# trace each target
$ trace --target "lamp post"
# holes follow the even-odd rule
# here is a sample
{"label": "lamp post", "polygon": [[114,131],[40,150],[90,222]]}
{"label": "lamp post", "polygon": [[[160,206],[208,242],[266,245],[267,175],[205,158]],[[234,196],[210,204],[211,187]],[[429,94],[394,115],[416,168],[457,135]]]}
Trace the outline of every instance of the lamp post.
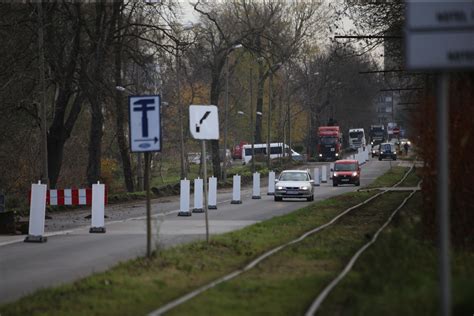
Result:
{"label": "lamp post", "polygon": [[[253,123],[253,110],[251,107],[251,111],[249,115],[250,121],[249,130],[251,134],[251,138],[252,140],[251,144],[252,156],[251,163],[252,161],[252,170],[253,174],[255,171],[254,154],[254,150],[255,136],[254,138],[255,131],[255,127]],[[264,114],[263,113],[258,111],[254,113],[259,116],[261,116]],[[240,115],[246,115],[246,113],[242,111],[241,111],[236,112]]]}
{"label": "lamp post", "polygon": [[[138,191],[142,191],[144,187],[144,178],[143,171],[142,158],[141,153],[137,153],[137,185],[136,190]],[[124,92],[130,95],[136,94],[128,89],[128,88],[121,86],[116,86],[115,88],[117,91]]]}
{"label": "lamp post", "polygon": [[231,52],[236,49],[243,48],[242,44],[237,44],[233,46],[232,46],[226,56],[226,72],[225,93],[225,97],[224,120],[224,156],[223,160],[222,179],[225,182],[227,178],[227,167],[226,169],[227,161],[227,146],[228,124],[228,95],[229,73],[229,64],[228,57]]}

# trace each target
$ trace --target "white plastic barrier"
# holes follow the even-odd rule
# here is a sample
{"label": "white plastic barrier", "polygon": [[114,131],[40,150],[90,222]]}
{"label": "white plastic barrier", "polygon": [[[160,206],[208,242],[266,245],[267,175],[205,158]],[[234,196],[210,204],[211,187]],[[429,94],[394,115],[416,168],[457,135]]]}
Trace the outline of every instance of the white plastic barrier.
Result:
{"label": "white plastic barrier", "polygon": [[269,174],[268,184],[268,188],[267,195],[274,195],[275,191],[275,173],[274,171],[270,171]]}
{"label": "white plastic barrier", "polygon": [[324,165],[322,167],[321,182],[323,183],[327,183],[327,167],[328,166]]}
{"label": "white plastic barrier", "polygon": [[253,186],[252,195],[252,199],[261,199],[260,190],[260,173],[256,172],[253,175]]}
{"label": "white plastic barrier", "polygon": [[217,178],[215,177],[210,177],[209,180],[208,202],[208,209],[217,209]]}
{"label": "white plastic barrier", "polygon": [[194,180],[194,207],[192,211],[194,213],[200,213],[204,212],[203,205],[203,179],[198,178]]}
{"label": "white plastic barrier", "polygon": [[313,170],[314,185],[316,186],[320,186],[320,171],[318,167],[315,167]]}
{"label": "white plastic barrier", "polygon": [[239,175],[234,175],[233,178],[233,197],[231,203],[232,204],[240,204],[242,203],[241,198],[241,192],[240,188],[241,182],[241,176]]}
{"label": "white plastic barrier", "polygon": [[24,241],[27,242],[46,242],[48,237],[44,237],[45,216],[46,200],[46,196],[47,186],[39,181],[38,184],[32,184],[31,191],[30,211],[29,224],[29,232],[27,236]]}
{"label": "white plastic barrier", "polygon": [[104,233],[106,232],[104,219],[105,215],[105,185],[99,182],[92,185],[92,204],[91,227],[89,231],[91,233]]}
{"label": "white plastic barrier", "polygon": [[191,216],[192,214],[190,211],[190,181],[185,178],[185,179],[180,181],[180,211],[178,212],[178,216]]}

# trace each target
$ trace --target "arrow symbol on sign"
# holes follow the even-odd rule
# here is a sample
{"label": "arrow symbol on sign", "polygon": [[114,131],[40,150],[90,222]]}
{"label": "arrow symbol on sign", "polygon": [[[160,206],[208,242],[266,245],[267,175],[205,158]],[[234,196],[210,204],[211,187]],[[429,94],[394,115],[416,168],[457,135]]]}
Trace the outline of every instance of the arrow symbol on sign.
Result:
{"label": "arrow symbol on sign", "polygon": [[197,123],[196,126],[196,133],[199,133],[200,131],[200,124],[201,126],[203,122],[207,117],[208,117],[211,112],[212,111],[206,111],[202,118],[200,119],[199,124],[199,126]]}

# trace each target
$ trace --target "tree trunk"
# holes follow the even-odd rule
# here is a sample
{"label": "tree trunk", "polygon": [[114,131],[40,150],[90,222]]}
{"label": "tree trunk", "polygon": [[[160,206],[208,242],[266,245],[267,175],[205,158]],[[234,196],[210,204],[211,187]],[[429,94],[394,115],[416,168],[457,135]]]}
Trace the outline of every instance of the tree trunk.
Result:
{"label": "tree trunk", "polygon": [[[116,90],[114,95],[115,99],[116,129],[117,138],[122,164],[122,169],[126,188],[128,192],[134,192],[134,187],[133,176],[129,151],[125,134],[125,118],[124,111],[123,96],[121,92]],[[122,86],[122,79],[121,75],[122,69],[122,37],[120,33],[115,42],[115,86]],[[119,32],[122,25],[122,16],[119,12],[117,23],[117,31]]]}
{"label": "tree trunk", "polygon": [[[258,69],[257,92],[257,99],[256,112],[263,113],[263,103],[264,85],[266,78],[264,71],[264,67],[263,63],[259,62],[258,65]],[[256,115],[256,113],[251,113],[251,115],[255,115],[256,120],[255,121],[255,143],[262,143],[262,115]]]}
{"label": "tree trunk", "polygon": [[[211,145],[213,172],[214,176],[219,177],[221,173],[220,163],[219,146],[219,140],[210,140]],[[218,106],[219,96],[219,84],[220,70],[223,68],[218,66],[219,70],[214,72],[212,78],[210,96],[210,101],[212,105]]]}

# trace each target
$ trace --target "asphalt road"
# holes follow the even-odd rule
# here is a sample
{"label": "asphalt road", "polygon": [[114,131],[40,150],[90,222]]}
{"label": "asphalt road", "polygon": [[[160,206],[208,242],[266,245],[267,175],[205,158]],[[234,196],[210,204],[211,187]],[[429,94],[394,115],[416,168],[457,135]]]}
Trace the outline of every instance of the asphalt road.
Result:
{"label": "asphalt road", "polygon": [[[0,235],[0,303],[12,301],[39,289],[73,281],[96,272],[104,271],[118,263],[145,254],[146,248],[146,227],[144,215],[123,220],[113,220],[113,217],[106,221],[107,232],[103,234],[90,234],[88,226],[50,233],[46,244],[23,243],[24,236],[6,238]],[[285,200],[281,202],[274,202],[273,197],[266,195],[266,187],[262,187],[262,199],[251,199],[251,187],[242,189],[242,204],[230,204],[232,197],[231,188],[218,192],[218,210],[209,210],[210,234],[216,234],[232,231],[275,216],[286,214],[312,203],[305,200]],[[175,196],[164,203],[152,203],[154,233],[153,240],[155,245],[166,247],[199,239],[205,239],[205,214],[194,214],[190,217],[178,217],[179,199]],[[389,169],[391,162],[371,160],[362,167],[361,186],[365,186]],[[315,201],[323,200],[329,197],[356,190],[354,186],[333,187],[330,181],[315,188]],[[132,215],[145,214],[144,202],[138,205],[117,206],[113,207],[133,208]]]}

